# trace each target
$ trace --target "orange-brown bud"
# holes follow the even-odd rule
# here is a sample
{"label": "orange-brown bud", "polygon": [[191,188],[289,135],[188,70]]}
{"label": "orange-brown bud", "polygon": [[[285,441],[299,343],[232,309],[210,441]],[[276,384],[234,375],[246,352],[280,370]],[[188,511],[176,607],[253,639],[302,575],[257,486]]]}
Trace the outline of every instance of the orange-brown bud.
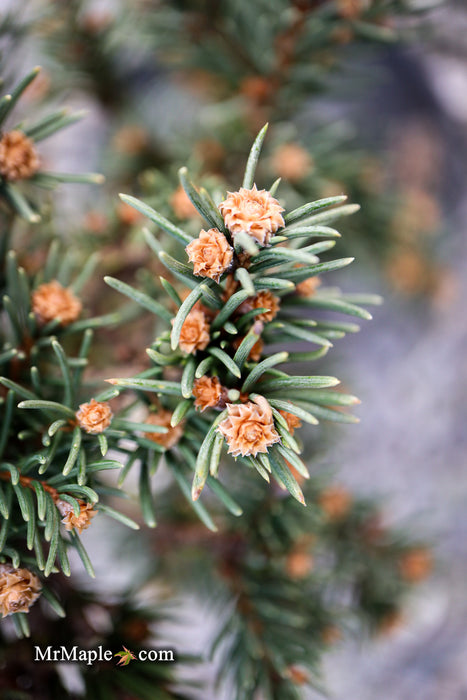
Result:
{"label": "orange-brown bud", "polygon": [[129,125],[118,130],[113,139],[113,144],[118,151],[132,155],[140,153],[148,144],[149,139],[147,131],[144,128],[137,125]]}
{"label": "orange-brown bud", "polygon": [[0,564],[0,610],[3,617],[20,612],[28,612],[30,608],[38,598],[40,594],[42,586],[38,577],[27,569],[23,568],[15,568],[8,564]]}
{"label": "orange-brown bud", "polygon": [[160,409],[156,413],[152,413],[147,417],[145,422],[150,425],[160,426],[169,429],[166,433],[147,432],[143,435],[148,439],[168,449],[174,447],[179,441],[183,435],[183,422],[174,427],[171,426],[172,412],[165,409]]}
{"label": "orange-brown bud", "polygon": [[417,583],[427,578],[431,571],[433,564],[433,560],[431,552],[429,550],[420,547],[406,552],[398,562],[400,574],[401,574],[402,578],[411,583]]}
{"label": "orange-brown bud", "polygon": [[247,76],[242,82],[240,86],[240,92],[251,100],[260,105],[268,102],[274,91],[274,87],[271,80],[261,76]]}
{"label": "orange-brown bud", "polygon": [[39,167],[39,158],[33,141],[26,136],[22,131],[16,130],[10,132],[4,133],[0,140],[0,174],[5,180],[12,181],[20,180],[29,178],[36,173]]}
{"label": "orange-brown bud", "polygon": [[357,19],[365,8],[366,0],[337,0],[337,8],[338,14],[342,17],[346,19],[352,20]]}
{"label": "orange-brown bud", "polygon": [[[259,362],[261,358],[264,347],[264,343],[260,337],[252,347],[248,356],[248,359],[255,362]],[[244,338],[238,338],[233,341],[233,347],[237,350]]]}
{"label": "orange-brown bud", "polygon": [[39,319],[41,323],[47,323],[54,320],[58,320],[64,326],[74,322],[79,316],[82,310],[82,306],[81,302],[70,289],[64,288],[58,281],[54,280],[50,282],[42,284],[33,292],[31,297],[32,309]]}
{"label": "orange-brown bud", "polygon": [[268,244],[272,234],[285,225],[281,214],[284,210],[276,199],[266,190],[257,190],[256,185],[251,189],[242,188],[237,192],[228,192],[228,196],[219,206],[227,227],[234,237],[236,233],[245,232],[258,243],[263,246]]}
{"label": "orange-brown bud", "polygon": [[193,394],[195,398],[195,407],[200,409],[201,412],[208,408],[217,406],[221,400],[223,395],[223,388],[218,378],[214,377],[203,376],[200,378],[195,380],[193,388]]}
{"label": "orange-brown bud", "polygon": [[76,414],[76,418],[80,427],[86,432],[90,434],[97,434],[101,433],[110,426],[113,415],[110,405],[106,402],[98,402],[94,398],[88,403],[80,404],[79,410]]}
{"label": "orange-brown bud", "polygon": [[204,350],[210,342],[209,325],[203,312],[194,308],[188,315],[182,326],[179,343],[180,349],[184,352],[192,354],[199,350]]}
{"label": "orange-brown bud", "polygon": [[261,290],[253,297],[248,298],[240,306],[238,310],[239,314],[244,314],[254,309],[264,308],[268,310],[261,313],[255,317],[256,321],[268,322],[272,321],[280,310],[280,299],[274,295],[268,290]]}
{"label": "orange-brown bud", "polygon": [[172,195],[170,202],[171,205],[177,218],[182,220],[191,219],[199,216],[199,213],[192,203],[182,185],[179,185]]}
{"label": "orange-brown bud", "polygon": [[307,552],[298,549],[289,553],[286,560],[286,570],[289,577],[293,579],[301,579],[306,578],[313,568],[313,556]]}
{"label": "orange-brown bud", "polygon": [[301,686],[306,684],[310,681],[310,677],[308,673],[302,669],[296,666],[289,666],[286,670],[284,675],[295,685]]}
{"label": "orange-brown bud", "polygon": [[286,411],[280,410],[280,413],[286,421],[288,426],[288,429],[291,435],[293,435],[296,428],[301,427],[302,423],[300,419],[295,415]]}
{"label": "orange-brown bud", "polygon": [[65,530],[69,531],[76,529],[80,535],[83,530],[87,529],[91,523],[91,519],[98,513],[93,508],[92,504],[79,500],[80,512],[78,516],[76,516],[72,505],[66,501],[60,499],[55,503],[62,516],[62,522],[65,526]]}
{"label": "orange-brown bud", "polygon": [[350,509],[352,501],[350,494],[347,490],[339,486],[326,488],[320,495],[318,499],[318,503],[325,513],[330,521],[339,521],[346,516]]}
{"label": "orange-brown bud", "polygon": [[131,226],[137,223],[142,219],[142,214],[137,210],[127,203],[122,201],[117,206],[116,210],[117,216],[120,222],[126,226]]}
{"label": "orange-brown bud", "polygon": [[315,276],[304,280],[296,285],[295,292],[300,296],[305,298],[313,296],[315,294],[316,290],[321,284],[321,282],[319,278]]}
{"label": "orange-brown bud", "polygon": [[193,264],[194,268],[194,274],[203,277],[207,277],[219,282],[221,275],[230,267],[233,260],[233,250],[223,233],[214,228],[207,230],[202,229],[198,238],[192,241],[186,248],[189,259]]}
{"label": "orange-brown bud", "polygon": [[311,172],[313,165],[312,159],[306,150],[298,144],[292,143],[284,144],[278,147],[272,157],[272,167],[278,176],[292,182],[300,181]]}
{"label": "orange-brown bud", "polygon": [[229,446],[228,452],[235,457],[240,455],[245,456],[251,455],[255,456],[259,453],[266,453],[271,445],[279,442],[280,438],[274,426],[272,411],[265,397],[257,397],[254,402],[249,402],[242,404],[227,404],[228,417],[221,422],[217,429],[225,438]]}

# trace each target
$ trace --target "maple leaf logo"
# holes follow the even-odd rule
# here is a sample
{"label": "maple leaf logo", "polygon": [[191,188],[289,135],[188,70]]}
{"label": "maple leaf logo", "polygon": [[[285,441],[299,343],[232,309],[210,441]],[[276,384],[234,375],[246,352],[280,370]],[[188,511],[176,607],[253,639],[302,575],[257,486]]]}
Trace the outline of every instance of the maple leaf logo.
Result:
{"label": "maple leaf logo", "polygon": [[117,656],[121,657],[117,664],[117,665],[126,666],[130,663],[131,660],[136,660],[136,656],[129,650],[124,646],[123,647],[123,651],[118,652],[113,656]]}

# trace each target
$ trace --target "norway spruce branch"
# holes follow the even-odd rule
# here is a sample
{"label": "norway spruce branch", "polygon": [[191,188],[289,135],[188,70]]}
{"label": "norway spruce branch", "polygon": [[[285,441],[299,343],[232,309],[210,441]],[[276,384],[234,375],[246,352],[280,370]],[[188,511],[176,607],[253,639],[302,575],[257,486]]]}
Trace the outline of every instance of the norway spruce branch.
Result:
{"label": "norway spruce branch", "polygon": [[[0,434],[0,507],[3,518],[0,532],[1,574],[17,580],[22,594],[15,600],[15,586],[2,605],[2,615],[25,612],[43,589],[47,600],[63,615],[63,609],[42,580],[61,570],[68,577],[71,572],[66,550],[76,548],[88,573],[94,575],[92,565],[79,537],[99,510],[133,528],[138,528],[137,523],[106,504],[100,504],[100,496],[109,491],[101,483],[100,474],[107,470],[121,468],[121,463],[106,456],[109,448],[117,448],[119,438],[127,433],[117,421],[112,426],[113,414],[108,401],[116,392],[108,390],[89,399],[82,381],[82,372],[87,366],[94,327],[104,326],[106,320],[80,319],[84,306],[75,291],[82,288],[96,264],[86,264],[74,280],[57,247],[53,243],[43,269],[33,276],[19,265],[14,250],[6,254],[1,312],[0,361],[0,400],[2,411]],[[23,633],[27,633],[27,621],[23,619]]]}
{"label": "norway spruce branch", "polygon": [[[73,263],[56,240],[51,245],[40,270],[32,272],[18,261],[11,234],[16,217],[22,217],[35,224],[39,218],[23,185],[37,184],[49,187],[60,182],[99,182],[102,178],[96,175],[58,175],[42,172],[35,144],[60,129],[76,121],[76,117],[60,111],[37,120],[26,121],[9,131],[2,132],[0,143],[0,198],[6,207],[2,217],[0,273],[0,406],[2,417],[0,428],[0,540],[1,616],[13,615],[18,634],[29,635],[26,611],[41,596],[61,616],[64,610],[46,580],[59,571],[70,577],[69,548],[76,549],[89,575],[94,576],[92,563],[79,537],[99,510],[132,528],[138,528],[137,522],[99,500],[112,491],[101,481],[100,474],[109,469],[121,468],[121,462],[106,457],[109,448],[115,448],[126,431],[112,426],[113,413],[108,402],[117,392],[110,390],[89,396],[90,389],[81,380],[88,363],[94,329],[120,322],[128,315],[126,309],[97,318],[86,317],[80,295],[82,288],[96,269],[97,255],[89,256],[78,273],[73,274]],[[15,105],[39,72],[35,68],[0,103],[1,122],[9,119]]]}
{"label": "norway spruce branch", "polygon": [[103,177],[97,173],[75,174],[49,172],[42,169],[38,143],[82,118],[82,113],[70,114],[67,109],[59,110],[38,119],[24,119],[18,124],[7,127],[8,122],[12,122],[12,116],[14,108],[26,90],[39,75],[40,67],[36,67],[21,80],[11,91],[0,98],[0,200],[4,206],[31,223],[37,223],[41,219],[38,207],[34,200],[34,186],[46,189],[52,189],[61,183],[70,183],[95,184],[103,182]]}
{"label": "norway spruce branch", "polygon": [[[318,254],[329,251],[335,241],[319,239],[340,236],[335,229],[325,228],[327,209],[333,221],[346,197],[332,197],[309,203],[285,214],[282,205],[267,190],[258,190],[254,182],[260,151],[268,126],[263,128],[252,146],[242,188],[229,194],[217,207],[205,192],[196,190],[183,167],[179,178],[192,202],[207,223],[196,239],[138,200],[125,195],[120,196],[186,248],[186,253],[174,258],[166,252],[150,230],[144,235],[172,280],[184,283],[185,293],[178,284],[176,296],[170,295],[178,308],[169,328],[156,338],[147,352],[157,377],[114,378],[107,380],[117,388],[130,388],[148,395],[153,404],[146,423],[167,428],[167,434],[147,433],[138,443],[148,454],[166,452],[168,466],[173,470],[179,453],[193,456],[188,462],[194,472],[191,493],[192,501],[197,501],[208,479],[217,484],[224,449],[248,469],[255,469],[266,481],[272,477],[301,503],[306,503],[295,473],[308,476],[307,468],[299,456],[303,447],[293,432],[303,421],[315,424],[324,419],[347,422],[356,420],[341,408],[358,404],[358,398],[333,389],[340,383],[336,377],[291,375],[286,371],[288,363],[320,358],[332,345],[332,340],[359,329],[355,323],[310,318],[302,313],[304,308],[334,311],[367,320],[372,317],[361,304],[380,302],[376,296],[361,297],[356,305],[337,289],[320,287],[322,274],[347,266],[353,258],[320,261]],[[113,278],[106,278],[108,284],[159,316],[155,300]],[[294,353],[292,343],[306,341],[316,348],[307,353]],[[287,341],[287,350],[271,353],[266,347]],[[204,523],[208,517],[196,507]],[[175,468],[175,477],[180,483],[180,475]]]}

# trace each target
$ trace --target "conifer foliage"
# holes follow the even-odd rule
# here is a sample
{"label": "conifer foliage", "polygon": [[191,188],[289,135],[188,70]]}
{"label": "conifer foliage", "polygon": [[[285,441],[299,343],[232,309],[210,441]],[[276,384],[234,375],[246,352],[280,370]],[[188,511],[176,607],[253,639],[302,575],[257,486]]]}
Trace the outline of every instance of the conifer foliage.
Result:
{"label": "conifer foliage", "polygon": [[[170,451],[170,464],[181,479],[180,455],[191,454],[187,462],[195,466],[191,494],[196,503],[207,480],[221,498],[225,493],[218,479],[220,462],[224,447],[242,465],[256,470],[267,482],[271,475],[304,505],[304,495],[293,473],[309,478],[308,469],[300,457],[302,450],[293,432],[303,422],[316,425],[320,419],[351,421],[352,417],[339,409],[359,402],[356,397],[332,389],[340,382],[334,376],[294,375],[284,371],[284,364],[308,362],[323,357],[332,345],[331,339],[359,329],[355,324],[329,320],[316,320],[303,313],[303,309],[335,311],[365,320],[372,317],[360,304],[380,303],[378,296],[347,297],[337,289],[319,286],[319,276],[350,264],[353,258],[332,259],[321,262],[318,255],[332,250],[340,233],[328,224],[356,209],[351,205],[342,205],[346,198],[339,196],[312,202],[286,213],[275,197],[279,181],[269,191],[259,190],[253,180],[267,126],[263,128],[252,146],[241,189],[229,193],[217,207],[205,190],[196,190],[184,167],[180,172],[181,183],[191,201],[206,222],[197,240],[137,199],[122,194],[122,198],[184,245],[189,262],[168,255],[151,231],[145,231],[146,240],[172,277],[184,284],[178,290],[165,278],[161,279],[170,303],[178,308],[167,330],[158,336],[147,352],[153,363],[155,378],[109,378],[111,385],[153,393],[156,400],[152,423],[167,426],[168,434],[152,436],[159,448]],[[152,299],[115,279],[107,278],[107,283],[158,314]],[[297,343],[312,345],[306,352],[294,352]],[[172,367],[180,381],[164,379]],[[288,349],[271,353],[267,347],[279,344]]]}
{"label": "conifer foliage", "polygon": [[[243,180],[225,185],[226,171],[207,176],[193,159],[205,186],[196,186],[184,166],[175,185],[172,154],[162,154],[131,126],[116,142],[139,152],[114,180],[127,183],[149,163],[160,170],[144,170],[138,180],[140,198],[122,193],[113,224],[91,211],[94,229],[124,250],[113,269],[99,252],[89,255],[89,235],[74,237],[71,247],[56,237],[53,222],[54,197],[46,194],[62,183],[100,184],[101,175],[48,172],[41,154],[41,142],[82,117],[61,109],[15,122],[15,108],[39,74],[34,68],[0,102],[0,614],[0,664],[9,671],[0,679],[0,692],[27,699],[76,698],[54,665],[43,669],[27,660],[29,637],[55,645],[93,641],[120,653],[158,645],[160,623],[167,618],[159,603],[140,605],[141,587],[155,582],[174,596],[188,592],[207,604],[219,621],[208,646],[226,693],[237,700],[302,698],[305,686],[324,687],[319,667],[322,655],[347,629],[382,632],[397,623],[406,591],[428,574],[432,560],[424,544],[384,525],[379,506],[333,483],[330,474],[319,473],[311,457],[323,436],[323,423],[332,439],[338,423],[358,423],[351,411],[360,401],[325,372],[335,342],[359,330],[358,322],[372,319],[367,308],[382,303],[378,295],[345,293],[332,283],[333,274],[354,261],[332,253],[358,206],[341,193],[306,202],[308,186],[296,184],[313,165],[303,146],[288,153],[303,175],[273,182],[258,165],[268,126],[261,128],[246,158]],[[267,96],[240,140],[264,112],[286,119],[283,101],[295,106],[309,89],[296,78],[306,62],[308,39],[316,50],[338,39],[336,27],[373,40],[387,39],[388,31],[377,23],[390,3],[278,2],[273,3],[291,24],[292,46],[269,15],[264,37],[283,60],[277,67],[277,104]],[[53,56],[69,45],[77,52],[70,55],[106,108],[123,111],[125,77],[115,70],[114,26],[86,20],[80,0],[59,5],[63,22],[51,26],[49,51]],[[93,546],[102,514],[120,522],[154,567],[134,577],[132,587],[109,600],[95,589],[84,592],[73,575],[76,553],[90,578],[96,574],[81,535]],[[201,660],[177,653],[176,673],[131,661],[117,677],[116,666],[78,667],[88,698],[192,698],[191,666]],[[230,59],[219,64],[212,74],[234,69],[231,82],[247,96],[270,76],[269,66],[232,53],[226,33],[217,36]],[[143,369],[123,372],[113,364],[112,337],[124,346],[140,319],[153,334],[136,348]],[[185,2],[159,4],[168,24],[164,39],[179,35],[172,18],[185,13]],[[216,21],[220,27],[244,16],[236,3],[223,3]],[[125,248],[132,236],[145,251],[127,275]],[[209,58],[190,36],[186,51],[203,67]],[[106,272],[103,297],[96,300],[96,280],[103,266]],[[309,22],[318,16],[323,24],[314,39]],[[213,141],[196,146],[207,162]],[[183,690],[173,687],[179,669],[185,673]],[[171,476],[166,486],[159,485],[160,471]],[[26,677],[30,686],[20,689],[18,678]]]}

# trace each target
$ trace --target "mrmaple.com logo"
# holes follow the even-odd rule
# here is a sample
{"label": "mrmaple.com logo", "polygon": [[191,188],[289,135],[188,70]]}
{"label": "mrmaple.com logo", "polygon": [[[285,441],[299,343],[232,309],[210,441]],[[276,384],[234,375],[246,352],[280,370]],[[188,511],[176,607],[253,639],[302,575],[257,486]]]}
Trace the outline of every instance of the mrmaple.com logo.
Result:
{"label": "mrmaple.com logo", "polygon": [[169,649],[144,649],[140,650],[135,654],[124,646],[122,650],[114,654],[111,650],[105,649],[101,646],[94,649],[81,649],[76,645],[68,649],[64,645],[57,648],[49,646],[42,650],[39,646],[34,646],[35,652],[34,661],[50,662],[59,663],[57,662],[82,663],[87,665],[91,665],[97,662],[108,662],[116,657],[120,659],[116,662],[118,666],[126,666],[133,660],[145,662],[174,662],[175,658],[174,651]]}

